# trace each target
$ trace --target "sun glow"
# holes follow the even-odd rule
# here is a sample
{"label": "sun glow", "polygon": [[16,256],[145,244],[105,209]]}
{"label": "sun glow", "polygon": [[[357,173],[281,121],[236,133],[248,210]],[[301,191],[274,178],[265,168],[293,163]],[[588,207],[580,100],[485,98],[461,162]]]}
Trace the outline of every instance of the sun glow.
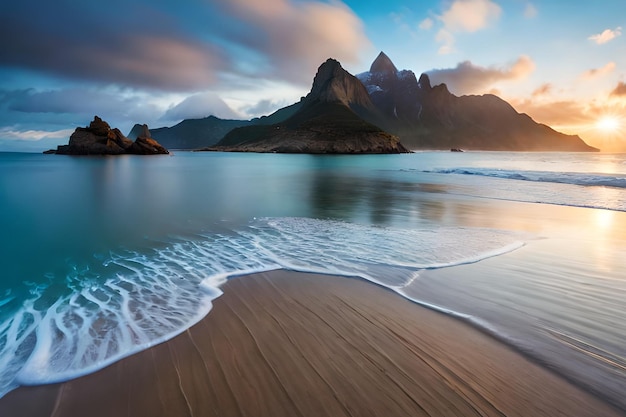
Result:
{"label": "sun glow", "polygon": [[621,123],[620,119],[614,116],[605,116],[601,118],[596,122],[596,128],[606,133],[613,133],[621,129]]}

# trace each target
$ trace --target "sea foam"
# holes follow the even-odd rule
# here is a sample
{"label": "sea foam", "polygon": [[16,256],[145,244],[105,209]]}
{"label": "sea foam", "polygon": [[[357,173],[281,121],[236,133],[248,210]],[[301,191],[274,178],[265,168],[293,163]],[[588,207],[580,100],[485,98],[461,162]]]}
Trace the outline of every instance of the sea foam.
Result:
{"label": "sea foam", "polygon": [[[247,227],[225,233],[209,233],[190,238],[178,238],[149,252],[119,251],[98,259],[94,265],[74,269],[65,278],[66,292],[60,296],[43,286],[32,291],[32,297],[0,324],[0,396],[18,386],[62,381],[90,373],[129,355],[171,338],[193,325],[210,312],[213,300],[221,294],[220,286],[230,277],[282,268],[292,270],[362,277],[392,289],[402,295],[402,288],[418,277],[420,270],[445,267],[474,262],[514,250],[522,246],[526,236],[502,230],[454,227],[445,228],[404,229],[307,218],[263,218],[252,221]],[[64,277],[52,277],[55,282]]]}
{"label": "sea foam", "polygon": [[452,168],[450,169],[444,169],[424,170],[423,172],[430,173],[449,174],[470,175],[536,182],[541,182],[565,184],[584,186],[598,186],[620,188],[626,188],[626,175],[618,174],[594,173],[568,172],[540,171],[512,170],[484,168]]}

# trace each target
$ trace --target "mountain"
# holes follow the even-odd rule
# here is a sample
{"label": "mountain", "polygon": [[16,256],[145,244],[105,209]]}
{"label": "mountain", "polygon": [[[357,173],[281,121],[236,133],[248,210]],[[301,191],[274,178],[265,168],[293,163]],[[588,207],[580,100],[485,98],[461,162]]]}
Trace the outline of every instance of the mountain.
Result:
{"label": "mountain", "polygon": [[96,115],[90,125],[84,128],[78,127],[70,137],[68,145],[59,145],[56,150],[50,150],[43,153],[50,154],[79,155],[121,155],[125,154],[144,155],[169,154],[168,150],[162,146],[152,138],[147,126],[143,125],[137,136],[135,141],[129,139],[122,134],[120,130],[116,128],[112,129],[107,122],[104,121]]}
{"label": "mountain", "polygon": [[[174,149],[194,149],[215,146],[221,139],[220,147],[246,144],[249,151],[254,147],[259,151],[264,151],[257,141],[269,139],[284,145],[289,139],[294,146],[283,148],[279,151],[300,151],[307,148],[302,143],[324,136],[339,137],[354,130],[372,133],[383,130],[399,137],[403,145],[410,149],[460,149],[514,151],[597,151],[577,136],[562,134],[545,125],[537,123],[526,114],[520,114],[507,102],[492,94],[480,95],[456,96],[449,92],[445,84],[432,86],[428,74],[422,73],[418,79],[412,70],[399,70],[385,53],[381,52],[372,64],[369,70],[354,77],[345,71],[337,61],[329,60],[319,68],[310,93],[299,102],[281,109],[268,116],[250,120],[225,120],[214,117],[184,120],[175,126],[153,129],[152,137],[167,147]],[[137,124],[128,135],[132,140],[141,127]],[[296,146],[295,135],[301,135],[301,143]],[[359,147],[353,144],[349,149],[356,151]],[[364,127],[363,122],[373,126]]]}
{"label": "mountain", "polygon": [[[252,123],[251,121],[243,120],[225,120],[212,116],[200,119],[186,119],[174,126],[157,128],[151,130],[152,137],[164,146],[170,149],[195,149],[213,145],[223,138],[225,134],[237,127],[244,126]],[[135,139],[142,129],[142,125],[136,124],[131,130],[127,137],[130,139]]]}
{"label": "mountain", "polygon": [[445,84],[432,86],[428,74],[422,74],[418,80],[413,72],[405,70],[399,71],[387,55],[381,52],[372,64],[369,71],[357,75],[358,79],[364,84],[376,109],[382,114],[383,119],[370,120],[392,133],[399,136],[403,144],[412,149],[445,149],[458,148],[479,150],[520,151],[597,151],[597,149],[589,146],[578,136],[562,134],[545,125],[537,123],[527,115],[518,113],[510,104],[494,95],[488,94],[484,95],[456,96],[449,92]]}
{"label": "mountain", "polygon": [[[300,103],[295,104],[280,109],[268,116],[264,116],[250,120],[242,120],[222,119],[212,116],[199,119],[186,119],[171,127],[162,127],[151,130],[152,137],[164,146],[170,149],[190,150],[197,149],[214,145],[233,129],[238,127],[252,125],[264,125],[277,123],[284,120],[293,115],[300,105]],[[128,139],[135,139],[142,131],[142,124],[135,124],[128,135]]]}
{"label": "mountain", "polygon": [[391,135],[365,119],[376,121],[382,118],[361,82],[342,68],[339,62],[333,59],[329,59],[319,67],[309,94],[298,103],[289,107],[294,111],[288,118],[277,123],[239,127],[231,131],[216,145],[208,150],[298,153],[401,153],[407,151],[400,143],[397,137]]}

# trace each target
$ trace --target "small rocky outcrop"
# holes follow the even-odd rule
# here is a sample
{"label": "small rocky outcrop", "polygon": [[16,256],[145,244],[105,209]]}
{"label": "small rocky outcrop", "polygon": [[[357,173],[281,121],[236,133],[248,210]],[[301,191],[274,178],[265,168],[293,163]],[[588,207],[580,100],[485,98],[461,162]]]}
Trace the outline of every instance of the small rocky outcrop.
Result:
{"label": "small rocky outcrop", "polygon": [[138,135],[137,139],[133,141],[124,136],[119,129],[115,128],[111,129],[108,123],[96,115],[93,120],[87,128],[78,127],[70,137],[68,145],[59,145],[56,150],[50,150],[43,153],[50,154],[77,155],[119,155],[126,154],[145,155],[168,154],[169,151],[153,139],[152,139],[147,125],[143,125],[142,132]]}

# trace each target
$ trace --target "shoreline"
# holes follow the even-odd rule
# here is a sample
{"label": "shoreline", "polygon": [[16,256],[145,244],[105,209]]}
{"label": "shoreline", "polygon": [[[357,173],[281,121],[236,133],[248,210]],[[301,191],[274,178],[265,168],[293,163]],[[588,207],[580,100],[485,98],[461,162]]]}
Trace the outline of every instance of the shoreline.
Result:
{"label": "shoreline", "polygon": [[232,279],[222,286],[223,295],[214,300],[212,311],[201,321],[173,339],[119,361],[99,371],[64,383],[19,388],[0,398],[0,415],[40,416],[127,415],[139,416],[282,415],[320,416],[325,415],[516,415],[619,416],[619,412],[603,401],[535,363],[502,343],[461,321],[418,305],[386,289],[360,279],[276,270]]}

